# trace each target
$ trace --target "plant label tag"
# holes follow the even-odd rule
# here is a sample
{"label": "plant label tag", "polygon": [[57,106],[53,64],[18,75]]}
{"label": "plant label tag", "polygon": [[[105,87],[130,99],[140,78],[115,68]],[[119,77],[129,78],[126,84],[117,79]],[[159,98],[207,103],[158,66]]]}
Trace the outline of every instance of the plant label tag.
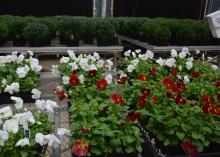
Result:
{"label": "plant label tag", "polygon": [[24,132],[24,137],[29,138],[30,138],[30,130],[29,129],[25,129]]}

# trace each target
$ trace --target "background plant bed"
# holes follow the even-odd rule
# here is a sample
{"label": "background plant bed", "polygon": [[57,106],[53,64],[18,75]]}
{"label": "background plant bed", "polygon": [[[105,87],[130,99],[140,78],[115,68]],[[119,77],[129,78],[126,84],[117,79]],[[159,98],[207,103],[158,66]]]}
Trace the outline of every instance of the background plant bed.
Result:
{"label": "background plant bed", "polygon": [[26,91],[28,92],[22,92],[16,93],[12,95],[8,93],[1,93],[0,96],[0,104],[11,104],[15,102],[12,100],[11,101],[11,96],[21,97],[23,99],[24,103],[34,103],[35,101],[36,100],[32,99],[32,95],[30,91]]}

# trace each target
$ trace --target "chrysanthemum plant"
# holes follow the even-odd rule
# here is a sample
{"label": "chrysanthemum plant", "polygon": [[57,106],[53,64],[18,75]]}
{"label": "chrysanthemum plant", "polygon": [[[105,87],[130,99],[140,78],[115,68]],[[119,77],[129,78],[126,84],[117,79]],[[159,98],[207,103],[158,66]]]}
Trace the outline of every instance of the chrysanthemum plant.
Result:
{"label": "chrysanthemum plant", "polygon": [[21,91],[22,92],[31,91],[32,89],[37,87],[39,74],[43,67],[39,65],[39,63],[38,59],[34,58],[33,57],[33,52],[29,51],[25,53],[22,53],[14,52],[10,55],[2,56],[0,56],[0,93],[6,92],[12,94],[13,94],[17,93]]}
{"label": "chrysanthemum plant", "polygon": [[217,69],[217,66],[211,64],[206,61],[203,53],[202,56],[198,50],[193,53],[190,53],[187,48],[183,48],[181,52],[178,52],[174,50],[171,51],[171,56],[165,59],[160,58],[158,59],[153,58],[153,53],[149,51],[142,55],[140,51],[133,52],[128,51],[124,54],[126,58],[122,61],[121,66],[128,76],[127,80],[130,83],[124,85],[124,97],[128,99],[127,102],[132,110],[137,111],[141,113],[141,123],[146,126],[147,130],[151,132],[156,138],[163,142],[165,146],[169,145],[174,146],[179,145],[184,149],[188,156],[191,156],[197,153],[197,151],[201,152],[205,146],[209,146],[210,142],[220,143],[220,126],[219,119],[220,111],[219,107],[220,97],[220,74]]}
{"label": "chrysanthemum plant", "polygon": [[[65,134],[69,135],[69,130],[62,128],[57,129],[57,135],[59,135],[59,138],[53,134],[53,128],[52,123],[49,119],[49,115],[54,112],[54,108],[58,107],[56,103],[50,100],[36,100],[36,107],[31,109],[25,107],[21,98],[12,96],[11,99],[16,103],[11,106],[2,107],[0,110],[0,148],[1,156],[18,157],[41,156],[43,156],[42,151],[48,146],[57,146],[57,144],[60,144],[60,138]],[[33,97],[37,99],[35,94]]]}

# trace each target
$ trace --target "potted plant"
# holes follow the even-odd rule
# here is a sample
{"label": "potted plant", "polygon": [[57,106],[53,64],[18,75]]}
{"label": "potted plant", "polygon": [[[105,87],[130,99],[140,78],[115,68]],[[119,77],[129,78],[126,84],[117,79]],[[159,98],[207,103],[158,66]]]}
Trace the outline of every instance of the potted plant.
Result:
{"label": "potted plant", "polygon": [[[148,52],[144,54],[140,54],[140,51],[135,52],[127,51],[124,55],[128,58],[122,61],[122,66],[127,73],[132,83],[124,88],[124,97],[128,99],[128,103],[134,111],[140,112],[142,116],[141,123],[144,127],[141,127],[150,134],[143,134],[151,139],[155,139],[155,145],[164,153],[171,157],[172,156],[184,156],[184,152],[188,156],[200,156],[199,151],[202,156],[209,157],[214,155],[219,156],[219,143],[220,143],[218,131],[220,129],[219,120],[219,82],[220,74],[217,70],[216,66],[208,64],[202,61],[205,58],[200,58],[199,51],[194,52],[196,56],[192,57],[194,53],[190,53],[186,47],[181,52],[177,53],[177,51],[172,50],[170,58],[162,59],[163,58],[154,59],[152,53]],[[155,148],[151,156],[157,156]],[[161,129],[165,130],[161,133]]]}
{"label": "potted plant", "polygon": [[0,65],[0,82],[1,86],[0,87],[0,91],[1,103],[7,103],[11,102],[10,99],[10,95],[14,94],[21,97],[26,101],[24,102],[30,102],[34,101],[31,98],[31,90],[37,87],[39,74],[42,68],[43,67],[39,65],[39,61],[37,59],[33,58],[33,52],[29,51],[29,52],[23,54],[19,54],[16,52],[14,52],[10,55],[2,56],[0,56],[1,67]]}
{"label": "potted plant", "polygon": [[0,28],[0,46],[2,46],[6,43],[8,35],[8,29],[6,24],[2,22],[1,21]]}
{"label": "potted plant", "polygon": [[29,46],[35,47],[49,45],[49,43],[45,43],[49,38],[49,30],[47,26],[47,25],[37,22],[36,23],[32,23],[26,24],[28,25],[24,28],[23,33],[24,37],[28,40],[29,44]]}
{"label": "potted plant", "polygon": [[20,17],[15,17],[10,23],[10,35],[12,38],[14,47],[15,46],[25,46],[26,44],[26,40],[23,35],[23,30],[26,25],[26,23],[24,19]]}
{"label": "potted plant", "polygon": [[110,22],[106,21],[99,19],[101,20],[97,20],[95,30],[96,30],[95,32],[95,36],[97,40],[97,45],[100,46],[104,46],[115,45],[117,40],[115,29],[114,27]]}
{"label": "potted plant", "polygon": [[[54,113],[54,108],[58,107],[56,103],[50,100],[36,100],[36,107],[31,109],[24,106],[22,98],[17,97],[10,97],[15,103],[14,107],[7,106],[0,108],[1,124],[0,129],[0,133],[1,141],[0,146],[1,156],[6,156],[7,155],[11,157],[22,156],[34,156],[38,157],[43,156],[48,146],[51,147],[55,147],[56,145],[61,143],[61,140],[53,134],[53,128],[52,124],[49,120],[49,114]],[[58,128],[57,133],[60,137],[68,134],[70,132],[66,129],[62,128]]]}

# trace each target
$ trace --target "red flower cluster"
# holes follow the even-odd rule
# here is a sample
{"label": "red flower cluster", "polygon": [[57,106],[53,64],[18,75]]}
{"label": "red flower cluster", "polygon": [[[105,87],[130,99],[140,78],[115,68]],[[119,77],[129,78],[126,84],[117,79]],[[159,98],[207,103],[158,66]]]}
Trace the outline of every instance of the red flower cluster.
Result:
{"label": "red flower cluster", "polygon": [[162,80],[162,84],[165,85],[173,85],[174,83],[174,82],[171,77],[164,77]]}
{"label": "red flower cluster", "polygon": [[142,73],[138,74],[138,79],[143,81],[146,82],[148,80],[146,75]]}
{"label": "red flower cluster", "polygon": [[123,105],[124,104],[124,100],[123,100],[122,96],[120,96],[115,93],[114,92],[111,96],[111,100],[112,100],[117,104]]}
{"label": "red flower cluster", "polygon": [[169,98],[173,98],[171,99],[176,100],[174,101],[178,104],[185,105],[187,102],[187,100],[182,97],[181,96],[179,92],[172,94],[174,93],[166,92],[166,96]]}
{"label": "red flower cluster", "polygon": [[78,76],[74,75],[72,75],[71,74],[70,79],[69,81],[72,86],[77,86],[79,84],[79,80]]}
{"label": "red flower cluster", "polygon": [[220,80],[219,80],[215,82],[215,86],[218,88],[220,88]]}
{"label": "red flower cluster", "polygon": [[219,106],[217,105],[204,105],[206,104],[202,105],[202,108],[203,112],[208,114],[209,113],[216,115],[220,115],[220,113]]}
{"label": "red flower cluster", "polygon": [[127,120],[132,121],[136,121],[134,120],[140,121],[141,113],[139,112],[130,112],[126,113],[126,116]]}
{"label": "red flower cluster", "polygon": [[150,74],[154,77],[156,77],[157,69],[153,67],[149,69]]}
{"label": "red flower cluster", "polygon": [[152,102],[156,104],[158,102],[157,97],[158,96],[152,96],[151,99]]}
{"label": "red flower cluster", "polygon": [[210,99],[207,95],[203,95],[202,97],[201,95],[201,99],[204,105],[205,102],[205,104],[210,103],[211,105],[214,101],[214,98],[210,97]]}
{"label": "red flower cluster", "polygon": [[67,93],[66,95],[64,91],[65,90],[62,90],[58,92],[59,98],[61,100],[62,100],[68,97]]}
{"label": "red flower cluster", "polygon": [[162,79],[162,84],[165,85],[167,90],[171,90],[180,92],[186,90],[186,85],[182,82],[178,82],[180,83],[175,84],[171,77],[166,77]]}
{"label": "red flower cluster", "polygon": [[186,142],[182,143],[182,146],[181,144],[183,151],[184,149],[185,154],[189,157],[194,157],[198,155],[198,151],[196,145],[193,144],[192,141],[184,141]]}
{"label": "red flower cluster", "polygon": [[80,140],[77,140],[72,146],[72,153],[80,157],[85,156],[86,156],[89,148],[89,144],[84,141]]}
{"label": "red flower cluster", "polygon": [[97,73],[97,71],[96,70],[92,70],[90,71],[89,72],[89,77],[95,77]]}
{"label": "red flower cluster", "polygon": [[125,84],[127,80],[127,77],[122,77],[117,79],[117,84]]}
{"label": "red flower cluster", "polygon": [[149,96],[150,92],[150,89],[142,88],[141,91],[143,97],[145,97]]}
{"label": "red flower cluster", "polygon": [[146,105],[147,101],[146,102],[146,97],[142,96],[140,98],[139,96],[138,105],[141,109],[142,108]]}
{"label": "red flower cluster", "polygon": [[108,84],[106,80],[105,79],[101,79],[102,80],[98,80],[96,83],[97,88],[99,88],[101,90],[105,90],[106,89]]}
{"label": "red flower cluster", "polygon": [[192,77],[197,78],[200,76],[200,73],[196,71],[192,71]]}

